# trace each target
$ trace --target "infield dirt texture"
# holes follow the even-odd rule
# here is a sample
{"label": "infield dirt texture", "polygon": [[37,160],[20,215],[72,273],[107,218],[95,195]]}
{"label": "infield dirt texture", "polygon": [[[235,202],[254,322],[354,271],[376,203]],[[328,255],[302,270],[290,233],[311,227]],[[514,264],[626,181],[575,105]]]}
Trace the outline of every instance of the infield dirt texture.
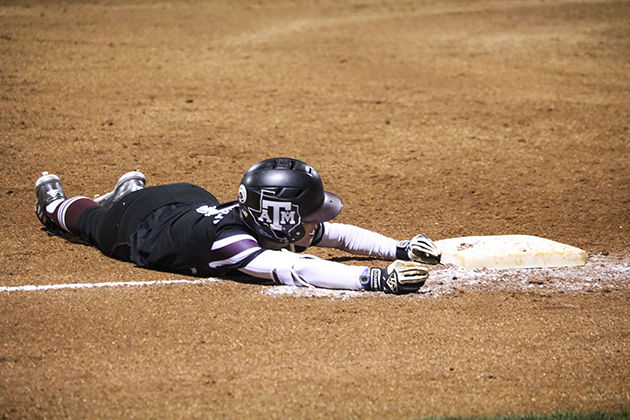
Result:
{"label": "infield dirt texture", "polygon": [[[617,411],[630,410],[630,1],[515,0],[511,1],[85,1],[0,1],[0,288],[0,418],[413,418],[425,416],[545,413],[559,411]],[[34,182],[43,169],[61,176],[67,195],[106,193],[124,171],[140,169],[152,185],[185,180],[206,187],[222,201],[235,199],[241,174],[253,163],[278,154],[306,160],[319,170],[327,189],[343,197],[345,207],[337,221],[356,224],[403,240],[421,232],[435,239],[472,235],[525,234],[541,236],[586,249],[590,262],[581,269],[469,272],[447,267],[434,270],[423,294],[399,297],[380,294],[322,293],[226,281],[144,286],[15,291],[12,286],[195,279],[149,271],[105,258],[96,249],[45,234],[34,214]],[[347,263],[386,266],[386,262],[351,257],[343,253],[315,250],[314,255]]]}

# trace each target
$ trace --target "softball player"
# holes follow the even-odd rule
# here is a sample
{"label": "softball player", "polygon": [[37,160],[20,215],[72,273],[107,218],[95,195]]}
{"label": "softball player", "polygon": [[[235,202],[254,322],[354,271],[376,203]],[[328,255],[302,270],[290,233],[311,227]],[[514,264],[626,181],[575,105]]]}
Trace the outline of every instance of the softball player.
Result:
{"label": "softball player", "polygon": [[[408,241],[399,241],[356,226],[331,222],[341,211],[342,203],[339,197],[324,190],[319,174],[308,164],[292,158],[273,158],[254,164],[243,176],[236,201],[221,204],[213,195],[201,187],[186,183],[179,183],[145,188],[146,177],[138,171],[128,172],[121,177],[112,191],[94,199],[78,196],[67,199],[57,176],[44,172],[36,183],[36,215],[49,231],[68,232],[94,245],[106,256],[133,263],[145,268],[204,277],[227,275],[236,271],[281,285],[302,286],[355,290],[371,290],[399,294],[415,292],[425,283],[428,273],[422,264],[437,264],[441,255],[430,239],[423,235],[418,235]],[[337,248],[351,253],[395,261],[386,268],[348,265],[321,259],[302,253],[310,246]]]}

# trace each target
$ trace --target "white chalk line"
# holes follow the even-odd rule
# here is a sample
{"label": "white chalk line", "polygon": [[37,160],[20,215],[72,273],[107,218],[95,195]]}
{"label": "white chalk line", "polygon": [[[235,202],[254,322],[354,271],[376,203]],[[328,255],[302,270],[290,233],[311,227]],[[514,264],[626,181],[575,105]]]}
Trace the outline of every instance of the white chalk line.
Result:
{"label": "white chalk line", "polygon": [[71,289],[85,289],[94,288],[117,287],[130,287],[147,286],[160,285],[183,284],[195,285],[196,284],[204,284],[219,281],[221,279],[211,278],[206,279],[188,280],[183,279],[179,280],[141,281],[115,282],[87,283],[54,284],[46,285],[34,285],[12,286],[0,286],[0,292],[36,291]]}

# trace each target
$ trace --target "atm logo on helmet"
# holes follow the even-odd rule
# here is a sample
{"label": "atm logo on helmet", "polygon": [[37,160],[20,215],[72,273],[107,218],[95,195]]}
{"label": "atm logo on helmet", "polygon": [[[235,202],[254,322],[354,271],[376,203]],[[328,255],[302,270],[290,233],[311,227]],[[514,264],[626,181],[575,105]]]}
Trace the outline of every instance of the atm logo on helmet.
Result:
{"label": "atm logo on helmet", "polygon": [[252,210],[257,220],[269,226],[275,230],[287,230],[283,229],[286,225],[295,226],[301,224],[301,219],[298,206],[289,202],[280,201],[269,199],[262,193],[260,203],[260,211]]}

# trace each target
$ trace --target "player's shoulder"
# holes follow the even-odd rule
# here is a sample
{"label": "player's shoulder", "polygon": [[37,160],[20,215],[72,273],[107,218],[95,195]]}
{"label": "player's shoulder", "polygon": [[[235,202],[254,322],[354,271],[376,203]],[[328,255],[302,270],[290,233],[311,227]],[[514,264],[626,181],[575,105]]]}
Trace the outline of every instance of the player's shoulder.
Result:
{"label": "player's shoulder", "polygon": [[231,225],[240,225],[242,222],[238,210],[238,204],[234,202],[220,204],[197,202],[199,203],[194,203],[186,204],[187,210],[201,218],[208,221],[213,226],[212,230],[219,230]]}
{"label": "player's shoulder", "polygon": [[217,236],[215,241],[224,241],[222,243],[247,239],[249,241],[254,241],[258,247],[258,243],[253,232],[249,229],[240,216],[238,204],[236,201],[222,204],[216,207],[213,211],[213,222],[216,226]]}

